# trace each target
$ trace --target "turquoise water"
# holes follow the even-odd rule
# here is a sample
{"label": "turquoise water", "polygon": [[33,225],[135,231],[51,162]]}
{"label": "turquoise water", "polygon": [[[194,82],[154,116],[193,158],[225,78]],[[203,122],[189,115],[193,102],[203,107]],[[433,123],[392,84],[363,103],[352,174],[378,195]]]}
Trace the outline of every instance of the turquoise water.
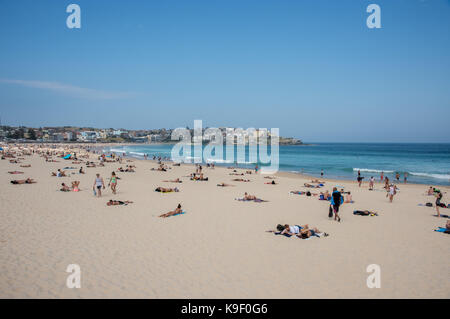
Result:
{"label": "turquoise water", "polygon": [[[450,144],[391,144],[385,143],[381,144],[371,143],[367,144],[353,143],[319,143],[314,145],[294,146],[279,146],[279,171],[301,172],[314,176],[319,176],[323,168],[325,177],[343,179],[356,179],[358,168],[366,180],[373,176],[378,178],[382,170],[390,179],[394,179],[395,173],[400,172],[402,181],[404,172],[408,173],[409,182],[433,185],[450,185]],[[171,156],[172,145],[149,145],[139,145],[116,147],[104,151],[126,152],[129,156],[141,157],[145,154],[167,157]],[[231,165],[232,161],[228,161],[225,157],[223,161],[219,161],[216,165]],[[254,167],[254,164],[242,164],[238,166],[247,167]]]}

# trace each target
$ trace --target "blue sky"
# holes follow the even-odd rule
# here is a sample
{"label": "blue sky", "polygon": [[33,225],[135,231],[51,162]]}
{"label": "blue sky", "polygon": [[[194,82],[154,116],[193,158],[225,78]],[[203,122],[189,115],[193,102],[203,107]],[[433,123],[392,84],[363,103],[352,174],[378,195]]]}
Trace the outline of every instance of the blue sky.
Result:
{"label": "blue sky", "polygon": [[[281,135],[298,137],[306,141],[379,142],[450,142],[450,0],[342,0],[338,1],[308,0],[207,0],[127,1],[45,0],[0,0],[0,113],[2,124],[35,126],[75,125],[101,127],[121,127],[131,129],[192,126],[195,119],[202,119],[205,126],[258,127],[279,127]],[[66,24],[66,8],[71,2],[81,6],[82,29],[67,29]],[[376,2],[381,8],[381,29],[368,29],[366,25],[366,6]]]}

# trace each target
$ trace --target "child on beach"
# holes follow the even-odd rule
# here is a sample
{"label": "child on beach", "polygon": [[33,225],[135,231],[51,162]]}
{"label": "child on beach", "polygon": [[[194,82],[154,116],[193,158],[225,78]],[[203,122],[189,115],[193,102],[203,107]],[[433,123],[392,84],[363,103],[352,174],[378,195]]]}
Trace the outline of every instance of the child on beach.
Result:
{"label": "child on beach", "polygon": [[108,184],[108,186],[110,186],[113,193],[114,194],[116,194],[117,178],[115,172],[112,172],[111,175],[110,180]]}
{"label": "child on beach", "polygon": [[369,190],[373,190],[374,186],[374,182],[375,180],[373,176],[370,178],[369,185]]}

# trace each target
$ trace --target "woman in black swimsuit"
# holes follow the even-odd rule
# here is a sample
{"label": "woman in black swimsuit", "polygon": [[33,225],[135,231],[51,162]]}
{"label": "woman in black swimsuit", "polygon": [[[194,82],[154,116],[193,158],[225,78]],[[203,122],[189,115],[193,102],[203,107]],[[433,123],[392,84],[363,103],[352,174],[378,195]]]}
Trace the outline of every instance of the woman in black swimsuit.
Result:
{"label": "woman in black swimsuit", "polygon": [[443,196],[441,192],[437,192],[436,195],[436,204],[435,202],[436,206],[437,216],[440,217],[440,213],[439,208],[441,204],[441,202],[440,202]]}

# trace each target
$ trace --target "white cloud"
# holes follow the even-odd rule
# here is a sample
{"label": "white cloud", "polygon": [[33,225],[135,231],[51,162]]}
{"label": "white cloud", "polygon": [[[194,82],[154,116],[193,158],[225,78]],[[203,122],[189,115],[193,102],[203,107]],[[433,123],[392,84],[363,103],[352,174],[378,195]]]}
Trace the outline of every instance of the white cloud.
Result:
{"label": "white cloud", "polygon": [[134,95],[132,93],[122,92],[115,92],[103,91],[94,89],[79,87],[73,85],[56,82],[37,81],[21,80],[4,79],[0,79],[0,83],[14,84],[27,87],[34,88],[56,91],[61,93],[70,95],[81,98],[98,99],[119,99],[132,97]]}

